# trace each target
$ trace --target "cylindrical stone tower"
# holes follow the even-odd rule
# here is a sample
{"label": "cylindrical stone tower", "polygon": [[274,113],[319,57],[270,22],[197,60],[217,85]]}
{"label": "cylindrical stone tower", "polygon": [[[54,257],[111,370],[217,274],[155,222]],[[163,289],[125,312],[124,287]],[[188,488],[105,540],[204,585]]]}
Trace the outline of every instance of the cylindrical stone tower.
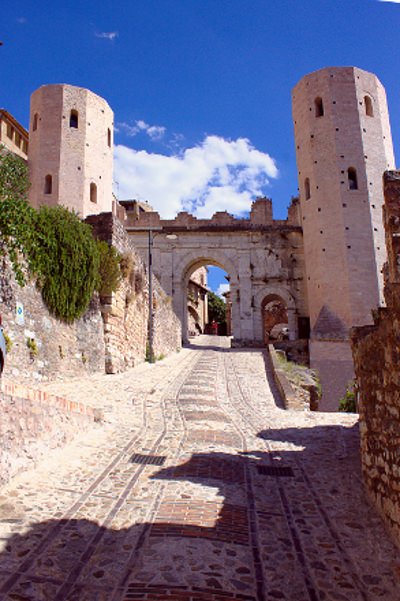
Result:
{"label": "cylindrical stone tower", "polygon": [[29,166],[31,186],[29,195],[32,205],[37,207],[43,204],[52,205],[60,204],[76,211],[84,218],[88,215],[112,210],[113,129],[113,112],[105,100],[86,89],[64,84],[44,85],[31,95]]}
{"label": "cylindrical stone tower", "polygon": [[347,384],[353,377],[352,360],[348,336],[350,327],[372,323],[371,311],[383,302],[381,269],[386,257],[382,216],[383,197],[382,176],[385,170],[394,168],[394,158],[385,91],[378,79],[372,74],[353,67],[331,67],[306,75],[293,90],[293,110],[302,220],[311,329],[310,351],[312,364],[320,372],[324,396],[321,409],[337,410],[338,398],[343,395]]}

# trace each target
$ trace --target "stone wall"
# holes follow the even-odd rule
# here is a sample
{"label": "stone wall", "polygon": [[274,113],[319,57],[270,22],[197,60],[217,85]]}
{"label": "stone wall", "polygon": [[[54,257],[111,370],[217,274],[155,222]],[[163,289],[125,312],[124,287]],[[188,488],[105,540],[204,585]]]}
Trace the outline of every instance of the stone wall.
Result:
{"label": "stone wall", "polygon": [[[4,330],[13,343],[7,358],[4,375],[20,380],[40,381],[45,380],[83,375],[83,374],[104,371],[104,355],[103,322],[98,298],[94,298],[88,310],[83,317],[70,325],[62,322],[51,316],[43,302],[40,292],[36,288],[33,281],[21,288],[16,281],[8,261],[5,257],[0,257],[0,313],[2,317]],[[33,339],[37,348],[37,353],[32,353],[28,347],[28,339]],[[18,306],[23,308],[23,320],[17,314]]]}
{"label": "stone wall", "polygon": [[[101,299],[104,324],[106,355],[106,373],[114,373],[122,371],[137,364],[145,359],[146,351],[149,298],[148,293],[148,278],[145,266],[128,236],[121,222],[111,213],[89,216],[86,221],[93,227],[94,235],[98,238],[112,244],[124,258],[125,268],[125,276],[117,292],[106,298]],[[153,277],[154,345],[154,356],[157,358],[181,348],[181,332],[180,323],[173,311],[170,297],[163,290],[157,279]]]}
{"label": "stone wall", "polygon": [[385,268],[385,291],[386,307],[378,309],[374,314],[374,325],[355,328],[352,331],[352,344],[358,392],[360,419],[362,470],[366,488],[371,498],[383,516],[400,545],[400,343],[400,172],[387,172],[384,177],[385,196],[384,217],[388,263]]}
{"label": "stone wall", "polygon": [[0,451],[0,486],[18,473],[33,466],[35,462],[45,457],[49,450],[64,445],[73,438],[77,431],[89,428],[96,421],[100,420],[100,416],[95,409],[78,402],[73,402],[60,397],[54,396],[42,391],[30,389],[22,385],[17,385],[3,379],[1,383],[0,396],[0,438],[1,442]]}

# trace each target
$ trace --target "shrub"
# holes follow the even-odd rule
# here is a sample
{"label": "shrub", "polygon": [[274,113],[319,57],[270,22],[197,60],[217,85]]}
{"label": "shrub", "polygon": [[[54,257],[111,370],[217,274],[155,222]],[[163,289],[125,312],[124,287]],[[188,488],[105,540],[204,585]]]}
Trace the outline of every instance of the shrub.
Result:
{"label": "shrub", "polygon": [[8,354],[11,350],[13,345],[13,342],[10,336],[3,330],[3,334],[5,342],[6,351]]}
{"label": "shrub", "polygon": [[110,246],[105,241],[97,241],[97,247],[99,255],[99,280],[96,288],[101,296],[108,296],[117,289],[121,281],[121,271],[120,267],[121,257],[114,247]]}
{"label": "shrub", "polygon": [[130,281],[134,270],[135,264],[134,258],[132,254],[133,253],[125,252],[121,258],[120,263],[120,267],[122,274],[122,276],[126,279]]}
{"label": "shrub", "polygon": [[354,382],[350,382],[348,386],[346,391],[344,397],[339,400],[339,412],[342,412],[357,413],[356,394],[354,387]]}
{"label": "shrub", "polygon": [[36,231],[36,242],[30,253],[30,265],[37,278],[44,302],[52,313],[58,318],[69,323],[82,315],[88,306],[96,286],[99,281],[99,253],[97,244],[92,235],[90,226],[81,222],[76,214],[61,206],[51,207],[43,206],[35,214],[34,224]]}

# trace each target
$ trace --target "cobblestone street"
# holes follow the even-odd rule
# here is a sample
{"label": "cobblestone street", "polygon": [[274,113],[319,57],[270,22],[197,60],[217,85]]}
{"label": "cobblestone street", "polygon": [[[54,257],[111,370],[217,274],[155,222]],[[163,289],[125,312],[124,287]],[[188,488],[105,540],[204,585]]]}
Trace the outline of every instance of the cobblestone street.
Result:
{"label": "cobblestone street", "polygon": [[144,364],[125,373],[50,384],[47,389],[100,409],[104,420],[65,448],[53,451],[36,469],[19,475],[0,491],[0,601],[17,601],[235,601],[400,601],[400,556],[377,515],[364,496],[359,468],[357,424],[353,415],[283,411],[272,382],[268,355],[257,349],[228,349],[224,338],[204,337],[188,348],[153,365]]}

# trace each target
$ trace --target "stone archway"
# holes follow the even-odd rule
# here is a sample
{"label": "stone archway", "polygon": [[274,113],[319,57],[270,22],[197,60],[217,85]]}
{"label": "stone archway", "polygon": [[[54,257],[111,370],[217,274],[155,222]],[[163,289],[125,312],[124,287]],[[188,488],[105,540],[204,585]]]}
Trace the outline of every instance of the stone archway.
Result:
{"label": "stone archway", "polygon": [[288,314],[285,301],[279,296],[275,294],[271,294],[263,299],[261,308],[262,312],[263,336],[263,340],[264,344],[268,344],[271,340],[285,339],[286,329],[288,333]]}
{"label": "stone archway", "polygon": [[[295,299],[288,288],[281,284],[276,285],[262,286],[255,296],[254,301],[255,306],[254,321],[254,329],[257,334],[257,339],[261,342],[266,343],[265,334],[265,314],[267,305],[275,301],[282,304],[285,308],[288,332],[288,336],[290,340],[295,340],[298,336],[297,311]],[[276,318],[283,313],[277,312]]]}
{"label": "stone archway", "polygon": [[[191,252],[182,257],[176,265],[174,271],[174,280],[173,285],[174,295],[174,308],[181,320],[182,326],[182,334],[184,342],[188,340],[188,320],[187,291],[190,277],[195,271],[201,267],[209,265],[214,265],[224,270],[228,275],[231,285],[237,286],[237,273],[234,265],[227,256],[220,252],[216,251],[209,255],[202,255],[199,253]],[[234,315],[239,312],[234,308],[234,303],[232,303],[232,314]],[[234,325],[233,330],[235,331]]]}

